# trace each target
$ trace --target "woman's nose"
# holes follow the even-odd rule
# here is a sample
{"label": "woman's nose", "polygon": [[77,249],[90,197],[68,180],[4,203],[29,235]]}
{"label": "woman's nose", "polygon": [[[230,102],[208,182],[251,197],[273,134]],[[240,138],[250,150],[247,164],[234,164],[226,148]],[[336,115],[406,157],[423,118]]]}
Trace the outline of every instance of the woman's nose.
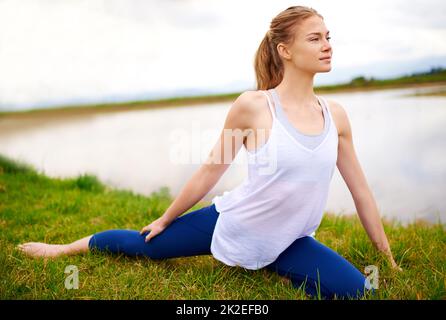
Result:
{"label": "woman's nose", "polygon": [[332,48],[332,47],[329,41],[327,40],[325,40],[324,46],[325,50],[331,50]]}

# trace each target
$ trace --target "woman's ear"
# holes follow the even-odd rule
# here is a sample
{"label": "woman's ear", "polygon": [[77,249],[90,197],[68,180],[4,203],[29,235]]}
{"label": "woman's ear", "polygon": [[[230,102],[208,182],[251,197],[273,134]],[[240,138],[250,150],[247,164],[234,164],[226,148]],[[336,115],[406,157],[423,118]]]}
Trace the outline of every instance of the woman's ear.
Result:
{"label": "woman's ear", "polygon": [[277,46],[277,50],[279,54],[283,59],[287,60],[291,60],[291,55],[289,50],[285,44],[281,43],[280,42]]}

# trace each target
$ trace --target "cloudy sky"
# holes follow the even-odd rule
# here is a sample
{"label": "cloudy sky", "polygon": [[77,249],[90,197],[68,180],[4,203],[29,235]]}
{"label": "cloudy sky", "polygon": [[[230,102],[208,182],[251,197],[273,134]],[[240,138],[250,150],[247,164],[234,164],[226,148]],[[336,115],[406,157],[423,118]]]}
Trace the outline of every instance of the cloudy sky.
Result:
{"label": "cloudy sky", "polygon": [[273,17],[291,5],[306,5],[314,8],[324,16],[326,25],[330,32],[334,52],[331,72],[315,75],[315,85],[347,81],[358,75],[391,76],[421,70],[428,70],[430,66],[446,66],[446,2],[439,0],[384,0],[364,1],[342,0],[333,1],[325,0],[300,2],[275,0],[77,0],[0,0],[0,110],[25,109],[63,104],[115,101],[207,92],[225,92],[253,89],[255,85],[253,62],[254,54]]}

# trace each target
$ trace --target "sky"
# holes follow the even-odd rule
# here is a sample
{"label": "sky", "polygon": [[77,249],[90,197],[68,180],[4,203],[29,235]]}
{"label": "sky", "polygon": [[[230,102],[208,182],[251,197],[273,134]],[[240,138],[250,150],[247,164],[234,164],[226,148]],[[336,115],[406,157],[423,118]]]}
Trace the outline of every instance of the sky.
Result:
{"label": "sky", "polygon": [[330,33],[333,49],[332,70],[327,73],[320,73],[315,76],[315,85],[330,84],[347,81],[358,75],[381,77],[395,76],[446,65],[446,2],[441,0],[385,0],[363,1],[341,0],[296,1],[226,0],[0,0],[0,110],[20,110],[63,105],[134,100],[206,93],[221,93],[255,89],[254,55],[272,20],[279,12],[293,5],[304,5],[314,8],[321,14]]}

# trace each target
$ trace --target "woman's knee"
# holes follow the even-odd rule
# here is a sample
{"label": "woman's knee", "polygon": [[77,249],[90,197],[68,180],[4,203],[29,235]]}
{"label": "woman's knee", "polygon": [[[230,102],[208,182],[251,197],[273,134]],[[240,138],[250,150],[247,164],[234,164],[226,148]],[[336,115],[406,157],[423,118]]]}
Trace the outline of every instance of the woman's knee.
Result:
{"label": "woman's knee", "polygon": [[215,224],[219,214],[215,209],[215,205],[211,205],[191,212],[177,218],[162,232],[151,239],[146,243],[145,238],[151,231],[141,234],[134,230],[110,230],[94,234],[89,242],[89,248],[104,251],[109,251],[113,253],[122,253],[132,256],[138,256],[142,255],[154,259],[159,259],[210,254],[210,245]]}
{"label": "woman's knee", "polygon": [[328,293],[331,298],[352,299],[359,299],[363,297],[367,291],[365,276],[356,268],[350,263],[344,260],[344,264],[338,262],[338,265],[333,265],[333,272],[329,272],[326,270],[323,279],[322,277],[322,282]]}
{"label": "woman's knee", "polygon": [[275,262],[268,266],[268,268],[277,272],[281,275],[290,277],[295,287],[300,287],[306,278],[307,280],[305,290],[311,295],[318,295],[332,299],[335,295],[340,298],[346,298],[350,297],[359,298],[363,296],[365,291],[365,278],[363,274],[347,260],[333,250],[327,247],[318,241],[310,237],[304,237],[297,240],[282,253]]}
{"label": "woman's knee", "polygon": [[315,298],[330,299],[360,299],[364,297],[367,293],[372,291],[374,289],[368,290],[366,284],[365,277],[363,282],[350,283],[346,283],[340,286],[341,285],[334,286],[330,281],[326,281],[323,279],[316,279],[308,276],[296,275],[291,275],[290,278],[292,284],[294,288],[299,289],[303,289],[305,293]]}
{"label": "woman's knee", "polygon": [[150,243],[145,243],[145,237],[147,234],[140,235],[138,231],[134,230],[124,230],[116,229],[114,230],[109,230],[97,233],[93,235],[89,242],[89,246],[90,250],[97,250],[117,254],[123,253],[122,254],[130,256],[146,256],[155,259],[161,258],[161,254],[157,251],[157,246]]}
{"label": "woman's knee", "polygon": [[359,299],[363,298],[367,290],[365,286],[365,278],[364,281],[363,281],[359,283],[335,290],[333,298],[334,297],[335,297],[343,299]]}

